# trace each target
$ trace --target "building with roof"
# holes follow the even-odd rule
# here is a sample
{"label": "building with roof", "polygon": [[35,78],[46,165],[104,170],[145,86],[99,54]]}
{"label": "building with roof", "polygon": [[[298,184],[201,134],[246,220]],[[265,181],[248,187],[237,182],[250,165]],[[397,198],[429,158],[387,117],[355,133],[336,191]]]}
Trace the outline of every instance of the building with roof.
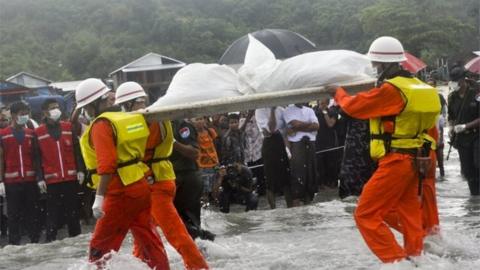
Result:
{"label": "building with roof", "polygon": [[66,110],[69,112],[73,111],[75,104],[75,90],[78,85],[83,81],[81,80],[77,80],[79,81],[65,81],[53,82],[48,85],[57,93],[62,96],[65,102]]}
{"label": "building with roof", "polygon": [[22,100],[26,96],[28,95],[31,89],[22,85],[17,84],[12,82],[4,81],[0,81],[0,107],[6,106],[13,102]]}
{"label": "building with roof", "polygon": [[75,91],[76,87],[83,81],[81,80],[77,80],[79,81],[65,81],[53,82],[49,84],[49,86],[61,93],[64,94],[70,93]]}
{"label": "building with roof", "polygon": [[49,95],[53,94],[53,89],[49,86],[51,81],[40,76],[26,72],[22,71],[6,79],[6,81],[10,82],[27,87],[32,91],[31,95]]}
{"label": "building with roof", "polygon": [[128,81],[134,81],[142,85],[147,92],[151,100],[155,100],[164,95],[173,77],[178,70],[186,65],[185,63],[175,59],[151,52],[112,72],[108,75],[113,79],[113,85],[115,89],[122,83]]}
{"label": "building with roof", "polygon": [[10,77],[5,81],[0,81],[0,100],[3,106],[9,106],[12,102],[23,100],[30,104],[32,116],[36,121],[41,121],[41,104],[48,98],[55,98],[61,105],[62,109],[67,113],[71,112],[74,102],[74,93],[68,91],[74,90],[74,85],[72,89],[72,82],[56,83],[44,78],[27,72],[20,72]]}

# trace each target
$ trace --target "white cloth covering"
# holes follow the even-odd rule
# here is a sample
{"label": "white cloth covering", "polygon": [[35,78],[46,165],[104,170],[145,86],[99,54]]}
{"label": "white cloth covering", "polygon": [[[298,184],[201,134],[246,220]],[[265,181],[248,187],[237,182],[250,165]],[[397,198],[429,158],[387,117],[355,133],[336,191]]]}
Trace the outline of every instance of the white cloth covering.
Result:
{"label": "white cloth covering", "polygon": [[320,51],[300,55],[281,61],[276,59],[271,51],[260,42],[249,35],[250,42],[246,54],[245,63],[237,72],[232,68],[224,65],[195,63],[190,64],[179,70],[173,79],[165,95],[147,109],[151,112],[166,106],[190,105],[196,102],[216,100],[225,98],[262,93],[322,86],[326,85],[358,82],[372,79],[373,71],[370,61],[363,55],[352,51],[342,50]]}

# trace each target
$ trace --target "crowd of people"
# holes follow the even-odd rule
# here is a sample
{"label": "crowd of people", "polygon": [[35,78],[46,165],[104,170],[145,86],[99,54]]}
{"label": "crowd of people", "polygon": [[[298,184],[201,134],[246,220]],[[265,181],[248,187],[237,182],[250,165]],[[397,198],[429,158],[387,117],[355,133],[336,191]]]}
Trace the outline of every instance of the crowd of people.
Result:
{"label": "crowd of people", "polygon": [[[44,229],[46,242],[54,241],[59,228],[66,225],[70,238],[81,233],[80,218],[87,220],[92,216],[97,219],[90,245],[89,260],[103,266],[102,258],[112,250],[118,250],[129,230],[134,238],[134,255],[156,269],[168,269],[168,259],[156,227],[160,227],[166,239],[182,255],[186,269],[208,269],[208,264],[193,240],[197,237],[213,241],[216,235],[201,227],[201,207],[208,207],[229,214],[231,204],[245,204],[245,211],[257,210],[258,196],[265,195],[271,209],[276,208],[276,196],[283,195],[287,208],[310,204],[320,189],[337,190],[340,198],[359,197],[354,217],[361,234],[372,251],[385,263],[400,261],[420,254],[424,236],[438,232],[439,224],[435,188],[437,162],[443,177],[443,128],[448,124],[451,143],[459,151],[462,173],[467,180],[472,195],[479,195],[479,163],[480,91],[478,86],[460,66],[452,69],[450,86],[453,91],[446,101],[435,88],[435,81],[422,82],[401,68],[399,64],[405,57],[401,43],[392,37],[381,37],[372,43],[368,55],[378,72],[377,87],[350,97],[343,88],[329,87],[330,97],[311,102],[170,121],[128,113],[143,109],[149,104],[147,92],[136,82],[125,82],[113,92],[99,79],[86,79],[76,89],[76,109],[70,115],[63,111],[57,100],[47,98],[42,105],[43,116],[40,125],[31,120],[29,105],[23,101],[14,103],[0,113],[0,196],[6,203],[6,215],[2,212],[1,223],[2,235],[8,235],[8,244],[19,245],[25,233],[32,243],[38,243]],[[405,238],[405,246],[399,246],[389,228],[401,231]]]}

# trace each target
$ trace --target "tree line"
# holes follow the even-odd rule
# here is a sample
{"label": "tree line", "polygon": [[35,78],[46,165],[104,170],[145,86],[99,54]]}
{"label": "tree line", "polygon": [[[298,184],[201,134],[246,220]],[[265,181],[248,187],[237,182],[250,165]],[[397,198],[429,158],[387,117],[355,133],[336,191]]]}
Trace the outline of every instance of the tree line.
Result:
{"label": "tree line", "polygon": [[266,28],[282,28],[298,32],[316,43],[319,49],[348,49],[366,53],[371,40],[382,35],[392,35],[401,40],[407,50],[433,66],[439,58],[454,60],[466,60],[472,56],[471,51],[480,49],[479,10],[480,4],[477,0],[250,0],[43,0],[0,0],[0,79],[22,71],[31,72],[56,81],[82,79],[88,77],[106,77],[111,71],[151,51],[187,62],[216,62],[225,50],[233,41],[247,33]]}

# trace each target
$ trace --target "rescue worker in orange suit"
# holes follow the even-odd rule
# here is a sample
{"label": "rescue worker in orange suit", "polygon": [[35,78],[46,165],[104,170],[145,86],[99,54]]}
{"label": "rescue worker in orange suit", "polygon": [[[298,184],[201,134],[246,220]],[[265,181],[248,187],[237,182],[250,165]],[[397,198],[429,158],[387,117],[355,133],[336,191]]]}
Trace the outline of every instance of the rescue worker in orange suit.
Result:
{"label": "rescue worker in orange suit", "polygon": [[40,237],[41,227],[38,208],[39,190],[42,179],[38,177],[40,168],[35,156],[38,156],[34,131],[26,126],[29,119],[30,108],[25,102],[14,102],[10,107],[13,125],[0,130],[0,196],[6,197],[8,219],[7,223],[8,231],[8,243],[12,245],[19,245],[21,240],[21,229],[25,228],[30,239],[31,243],[37,243]]}
{"label": "rescue worker in orange suit", "polygon": [[68,228],[69,237],[73,237],[81,233],[81,229],[79,219],[78,181],[83,181],[84,177],[84,173],[77,170],[76,156],[81,153],[76,153],[74,145],[79,142],[73,138],[72,131],[72,126],[70,122],[59,121],[62,115],[59,103],[54,99],[46,99],[42,105],[42,109],[45,121],[46,122],[35,129],[41,156],[41,161],[43,172],[43,178],[46,183],[43,190],[47,195],[46,241],[48,242],[56,240],[59,219],[64,217]]}
{"label": "rescue worker in orange suit", "polygon": [[104,267],[106,257],[101,260],[105,255],[112,251],[118,251],[126,234],[130,230],[142,253],[141,259],[151,267],[157,269],[169,269],[168,260],[162,243],[159,236],[150,224],[150,187],[143,173],[149,168],[142,162],[149,133],[147,125],[142,115],[113,112],[108,107],[108,94],[110,90],[100,79],[90,78],[80,83],[76,89],[77,108],[83,108],[85,116],[89,119],[90,124],[80,139],[80,145],[86,167],[91,176],[90,186],[96,189],[96,195],[92,210],[97,221],[90,244],[89,260],[96,263],[98,267]]}
{"label": "rescue worker in orange suit", "polygon": [[[427,130],[434,127],[440,111],[440,103],[437,92],[434,88],[414,78],[407,72],[402,70],[399,63],[406,60],[402,44],[397,39],[385,36],[377,39],[371,44],[368,54],[373,66],[379,73],[378,86],[366,92],[361,92],[353,96],[348,95],[343,88],[330,89],[335,95],[335,99],[345,113],[355,118],[362,119],[369,119],[371,136],[370,151],[371,157],[378,162],[378,168],[366,184],[359,199],[358,205],[354,215],[357,226],[366,243],[376,256],[384,263],[391,263],[420,255],[423,247],[422,212],[418,196],[419,186],[419,171],[425,172],[428,161],[429,145],[434,143],[433,138],[427,134]],[[392,209],[396,211],[403,227],[404,247],[399,245],[384,219]]]}
{"label": "rescue worker in orange suit", "polygon": [[438,234],[440,229],[439,226],[440,225],[439,220],[438,210],[436,196],[436,170],[437,164],[436,147],[439,141],[439,133],[437,127],[432,127],[434,128],[429,129],[428,134],[433,138],[435,142],[430,153],[430,166],[425,176],[425,178],[422,182],[422,188],[421,193],[422,197],[422,201],[421,205],[422,209],[422,217],[424,233],[425,236]]}
{"label": "rescue worker in orange suit", "polygon": [[[439,234],[440,229],[439,224],[438,206],[437,205],[435,180],[436,182],[436,149],[432,148],[430,155],[430,166],[422,183],[421,191],[422,193],[421,205],[422,215],[422,225],[424,232],[424,236],[434,235]],[[391,227],[400,232],[403,233],[403,228],[397,212],[393,210],[384,218],[385,222]],[[433,127],[427,132],[438,144],[439,134],[437,127]]]}
{"label": "rescue worker in orange suit", "polygon": [[[172,164],[168,158],[171,154],[173,149],[174,141],[172,126],[170,121],[156,121],[154,120],[149,123],[150,136],[148,138],[144,160],[149,166],[151,171],[148,174],[149,182],[151,182],[151,214],[155,222],[159,225],[168,241],[178,252],[183,258],[186,269],[208,269],[208,265],[188,232],[173,203],[176,188],[175,183],[175,175]],[[146,108],[147,96],[142,86],[135,82],[126,82],[117,87],[115,104],[121,106],[123,111],[131,112],[135,111]],[[134,252],[138,252],[139,242],[135,241]]]}

